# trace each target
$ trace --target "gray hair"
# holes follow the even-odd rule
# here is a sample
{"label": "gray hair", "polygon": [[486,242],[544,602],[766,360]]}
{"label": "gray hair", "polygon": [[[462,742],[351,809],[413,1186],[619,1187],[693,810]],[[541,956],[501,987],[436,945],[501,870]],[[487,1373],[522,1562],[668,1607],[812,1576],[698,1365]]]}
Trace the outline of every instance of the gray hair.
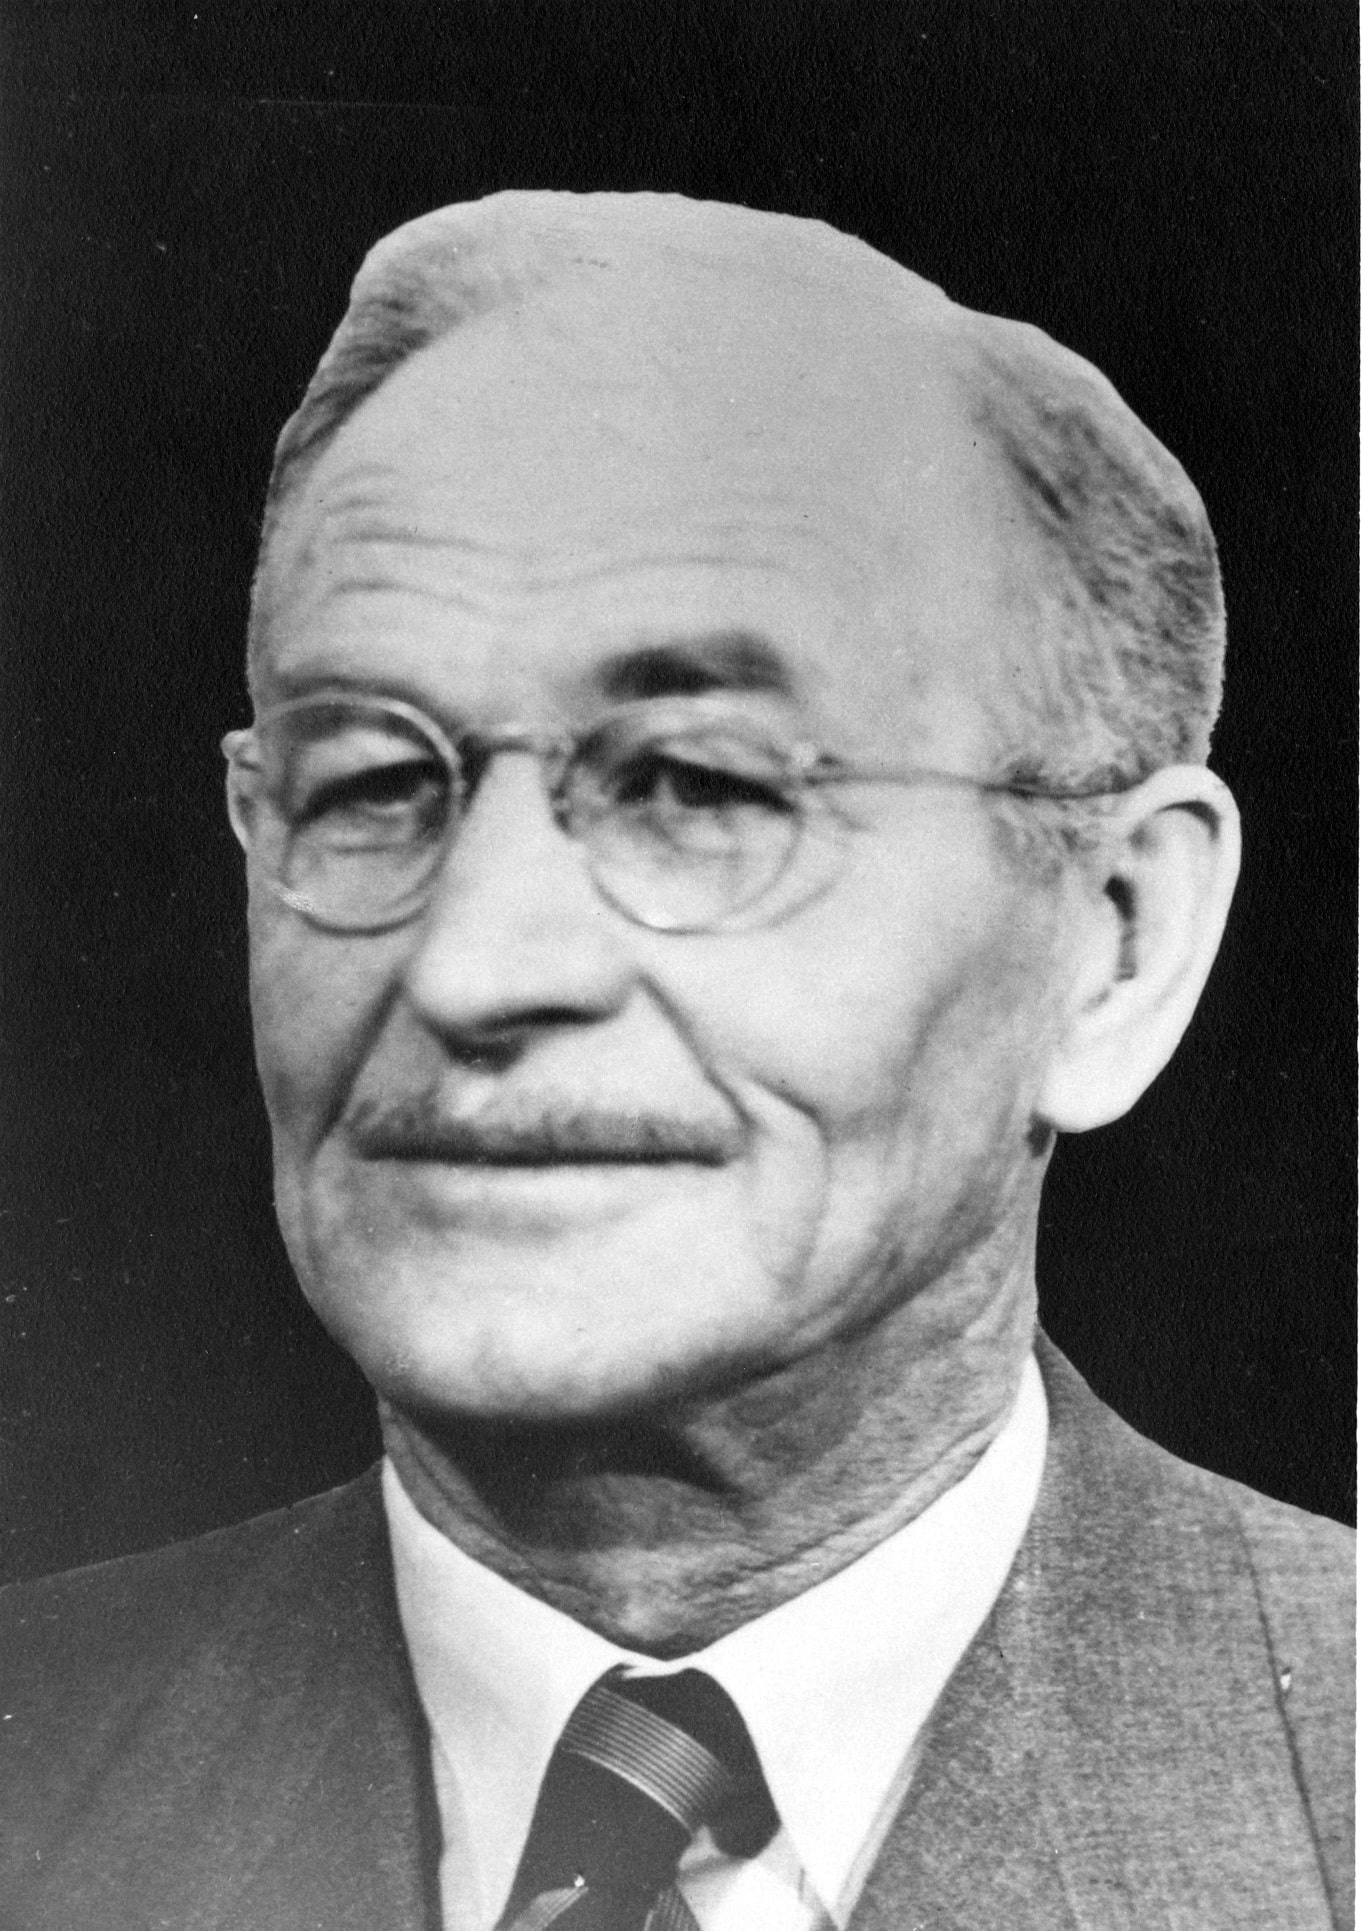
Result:
{"label": "gray hair", "polygon": [[1215,541],[1200,497],[1180,466],[1090,366],[1068,356],[1060,360],[1048,338],[1019,324],[992,325],[962,373],[969,416],[998,456],[1012,498],[1023,514],[1028,542],[1020,595],[1038,644],[1007,682],[1007,715],[998,717],[1008,777],[1060,788],[1121,790],[1169,763],[1205,763],[1222,693],[1226,617]]}
{"label": "gray hair", "polygon": [[[994,717],[1003,776],[1026,785],[1118,791],[1173,762],[1205,762],[1220,698],[1226,623],[1215,544],[1202,501],[1183,470],[1097,371],[1035,328],[966,311],[862,244],[793,218],[719,208],[728,241],[750,235],[738,223],[765,224],[783,246],[807,247],[810,231],[824,249],[850,250],[897,278],[947,349],[971,423],[991,445],[1026,530],[1017,573],[1018,616],[1029,648],[1005,669]],[[522,246],[508,246],[505,222],[488,245],[457,209],[442,210],[390,235],[370,254],[355,281],[350,306],[276,447],[252,597],[249,655],[253,686],[272,609],[271,551],[283,522],[318,460],[344,424],[402,363],[474,318],[516,301],[550,276],[564,241],[541,220],[548,205],[596,198],[527,195],[496,197],[498,203],[522,203],[531,233]],[[1058,815],[1069,828],[1083,815]]]}
{"label": "gray hair", "polygon": [[513,298],[515,291],[508,277],[492,278],[467,249],[452,245],[433,217],[387,238],[367,258],[355,280],[348,309],[311,378],[299,407],[286,423],[277,442],[267,494],[251,600],[248,640],[248,679],[254,689],[274,601],[270,564],[272,547],[289,510],[322,455],[351,416],[408,359],[477,316]]}

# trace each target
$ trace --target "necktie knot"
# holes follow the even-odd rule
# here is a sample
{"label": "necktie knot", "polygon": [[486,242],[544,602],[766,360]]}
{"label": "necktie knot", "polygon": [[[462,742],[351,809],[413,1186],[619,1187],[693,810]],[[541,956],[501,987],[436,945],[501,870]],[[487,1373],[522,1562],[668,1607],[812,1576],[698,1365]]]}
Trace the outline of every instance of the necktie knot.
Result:
{"label": "necktie knot", "polygon": [[[709,1827],[722,1848],[736,1855],[754,1856],[774,1834],[778,1823],[746,1726],[725,1691],[705,1673],[688,1670],[664,1677],[630,1678],[617,1669],[595,1684],[573,1711],[546,1771],[529,1837],[503,1924],[505,1931],[536,1931],[562,1917],[574,1927],[607,1926],[637,1931],[673,1884],[682,1854],[700,1831]],[[677,1897],[664,1921],[684,1926],[690,1918]]]}

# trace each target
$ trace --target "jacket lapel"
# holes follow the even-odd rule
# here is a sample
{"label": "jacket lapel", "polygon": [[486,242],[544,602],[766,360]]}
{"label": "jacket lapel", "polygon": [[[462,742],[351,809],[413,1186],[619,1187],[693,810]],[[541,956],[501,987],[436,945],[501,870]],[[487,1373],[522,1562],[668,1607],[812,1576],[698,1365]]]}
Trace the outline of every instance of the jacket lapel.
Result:
{"label": "jacket lapel", "polygon": [[942,1931],[969,1926],[984,1931],[1073,1931],[1075,1920],[1067,1905],[1062,1872],[1045,1813],[1033,1800],[1039,1769],[1037,1742],[1024,1719],[1026,1700],[1010,1625],[1015,1618],[1004,1600],[986,1623],[942,1695],[906,1802],[894,1823],[852,1917],[850,1931]]}
{"label": "jacket lapel", "polygon": [[1039,1352],[1051,1414],[1050,1445],[1039,1504],[1005,1589],[934,1712],[917,1776],[852,1921],[855,1931],[994,1931],[1128,1931],[1161,1925],[1197,1931],[1309,1931],[1331,1923],[1295,1781],[1243,1538],[1225,1487],[1178,1464],[1131,1432],[1097,1401],[1057,1351],[1042,1341]]}

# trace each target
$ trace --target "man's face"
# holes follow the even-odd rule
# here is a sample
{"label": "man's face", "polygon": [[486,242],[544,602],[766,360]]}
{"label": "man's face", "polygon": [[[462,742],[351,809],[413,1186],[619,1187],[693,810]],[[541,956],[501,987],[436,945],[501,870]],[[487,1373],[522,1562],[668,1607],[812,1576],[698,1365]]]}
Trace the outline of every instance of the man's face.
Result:
{"label": "man's face", "polygon": [[[969,790],[851,786],[837,800],[846,828],[840,874],[822,894],[766,926],[712,935],[656,932],[632,923],[597,893],[579,847],[554,825],[534,759],[505,753],[488,764],[425,913],[395,930],[351,935],[316,929],[252,879],[252,982],[260,1068],[273,1126],[280,1224],[307,1295],[382,1394],[416,1413],[558,1419],[624,1411],[681,1392],[720,1389],[810,1354],[1019,1241],[1035,1187],[1026,1129],[1050,1031],[1053,913],[1042,893],[1006,864],[980,798]],[[929,370],[879,445],[814,377],[791,404],[782,371],[724,366],[728,348],[661,383],[640,351],[490,327],[449,338],[402,367],[345,427],[323,459],[281,539],[263,702],[348,685],[418,705],[448,733],[589,726],[622,694],[673,703],[702,691],[833,751],[987,774],[982,703],[1006,604],[995,486],[958,421],[945,378]],[[463,1122],[479,1159],[440,1148],[444,1122]]]}

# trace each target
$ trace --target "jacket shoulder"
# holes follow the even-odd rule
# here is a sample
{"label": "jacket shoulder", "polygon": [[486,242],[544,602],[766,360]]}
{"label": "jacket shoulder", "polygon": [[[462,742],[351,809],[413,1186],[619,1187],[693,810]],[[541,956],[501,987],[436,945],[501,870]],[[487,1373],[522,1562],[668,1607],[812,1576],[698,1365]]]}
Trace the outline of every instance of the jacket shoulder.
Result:
{"label": "jacket shoulder", "polygon": [[126,1691],[136,1673],[158,1673],[216,1622],[244,1577],[288,1554],[293,1546],[310,1551],[363,1527],[379,1506],[375,1470],[355,1482],[223,1529],[146,1552],[0,1587],[0,1683],[9,1697],[30,1677],[47,1685],[78,1684],[85,1695],[98,1683],[116,1682]]}
{"label": "jacket shoulder", "polygon": [[1253,1590],[1281,1726],[1290,1752],[1291,1766],[1340,1923],[1352,1922],[1353,1896],[1356,1666],[1355,1654],[1356,1536],[1350,1529],[1170,1458],[1200,1533],[1237,1537]]}
{"label": "jacket shoulder", "polygon": [[[1184,1557],[1195,1575],[1200,1553],[1222,1552],[1240,1573],[1251,1577],[1265,1635],[1286,1670],[1292,1657],[1315,1656],[1325,1668],[1351,1675],[1356,1584],[1356,1534],[1353,1529],[1257,1492],[1233,1480],[1185,1462],[1133,1430],[1085,1389],[1089,1401],[1098,1409],[1103,1454],[1118,1477],[1126,1504],[1158,1537],[1167,1558]],[[1112,1526],[1119,1536],[1129,1532],[1118,1511]]]}
{"label": "jacket shoulder", "polygon": [[31,1831],[36,1842],[73,1812],[171,1687],[208,1667],[254,1599],[264,1595],[298,1627],[322,1628],[335,1615],[339,1581],[383,1559],[382,1517],[376,1470],[356,1482],[250,1521],[153,1551],[13,1585],[0,1591],[0,1812],[26,1829],[15,1828],[0,1856],[0,1873]]}
{"label": "jacket shoulder", "polygon": [[1317,1579],[1306,1590],[1318,1613],[1328,1618],[1350,1607],[1354,1580],[1355,1530],[1261,1494],[1233,1480],[1182,1460],[1133,1428],[1099,1397],[1043,1334],[1036,1345],[1050,1411],[1052,1440],[1072,1460],[1072,1474],[1096,1506],[1083,1514],[1109,1517],[1118,1547],[1124,1547],[1132,1526],[1143,1523],[1193,1547],[1226,1538],[1245,1547],[1254,1566],[1267,1584],[1297,1587],[1303,1577]]}
{"label": "jacket shoulder", "polygon": [[1353,1532],[1337,1524],[1241,1489],[1236,1498],[1256,1585],[1266,1639],[1272,1654],[1282,1717],[1291,1738],[1295,1770],[1327,1869],[1334,1873],[1337,1890],[1343,1891],[1354,1848],[1356,1538]]}
{"label": "jacket shoulder", "polygon": [[1048,1342],[1039,1351],[1051,1407],[1053,1439],[1067,1443],[1069,1504],[1083,1521],[1078,1592],[1095,1621],[1112,1616],[1156,1643],[1175,1641],[1178,1654],[1201,1657],[1183,1688],[1190,1708],[1215,1679],[1243,1713],[1251,1704],[1260,1714],[1259,1737],[1274,1733],[1299,1797],[1341,1922],[1350,1922],[1353,1811],[1355,1540],[1354,1531],[1184,1462],[1133,1430],[1091,1392]]}

